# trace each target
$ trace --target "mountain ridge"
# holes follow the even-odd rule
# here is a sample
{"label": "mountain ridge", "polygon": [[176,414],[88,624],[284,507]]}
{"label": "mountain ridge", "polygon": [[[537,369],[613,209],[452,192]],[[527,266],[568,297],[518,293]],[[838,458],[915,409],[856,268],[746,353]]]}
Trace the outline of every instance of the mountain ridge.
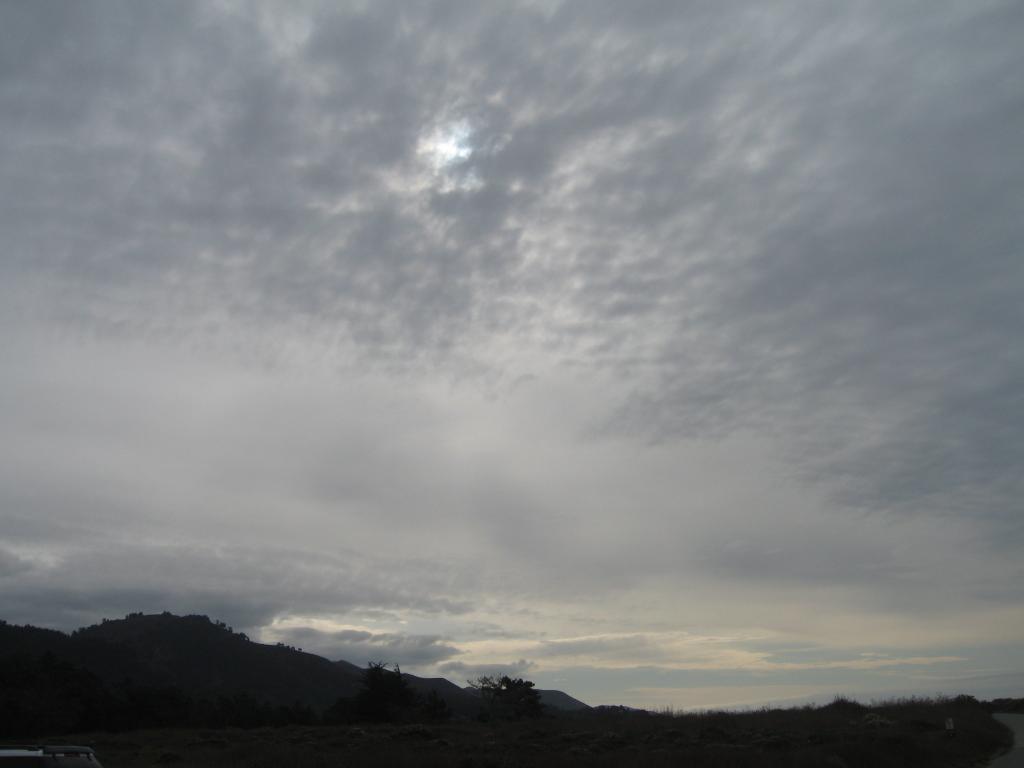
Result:
{"label": "mountain ridge", "polygon": [[[304,705],[322,713],[340,699],[355,697],[361,683],[363,669],[345,660],[332,660],[279,643],[275,645],[260,643],[205,615],[177,615],[166,612],[158,614],[131,613],[122,619],[110,619],[66,633],[56,630],[0,623],[0,657],[49,655],[87,671],[108,686],[141,685],[155,687],[175,687],[193,697],[213,699],[247,694],[272,706]],[[410,687],[423,697],[434,691],[456,716],[471,717],[479,708],[474,696],[446,678],[426,678],[402,672]],[[590,707],[560,691],[540,691],[544,705],[556,711]]]}

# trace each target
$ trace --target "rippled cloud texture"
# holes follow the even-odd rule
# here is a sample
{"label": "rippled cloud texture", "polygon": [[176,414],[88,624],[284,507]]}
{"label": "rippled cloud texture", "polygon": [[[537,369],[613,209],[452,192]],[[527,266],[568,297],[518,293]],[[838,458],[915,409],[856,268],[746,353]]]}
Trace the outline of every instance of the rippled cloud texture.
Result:
{"label": "rippled cloud texture", "polygon": [[6,3],[0,11],[0,516],[0,588],[5,619],[67,628],[140,609],[209,613],[267,641],[287,642],[360,664],[384,657],[414,671],[454,677],[508,669],[597,703],[698,706],[889,690],[1000,692],[1023,671],[1024,423],[1024,87],[1024,6],[1011,2],[717,3]]}

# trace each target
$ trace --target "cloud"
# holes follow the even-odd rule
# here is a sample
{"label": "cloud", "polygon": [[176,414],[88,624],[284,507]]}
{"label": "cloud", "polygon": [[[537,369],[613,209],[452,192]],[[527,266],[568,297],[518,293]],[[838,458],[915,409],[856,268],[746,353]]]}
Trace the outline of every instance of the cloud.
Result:
{"label": "cloud", "polygon": [[[1014,288],[1024,279],[1013,250],[1022,232],[1009,194],[1023,175],[1015,145],[1023,117],[1014,100],[1016,12],[998,3],[968,11],[950,6],[917,18],[875,2],[829,14],[783,4],[768,14],[744,5],[715,10],[664,8],[634,17],[607,6],[482,9],[448,2],[410,9],[383,3],[361,9],[329,7],[247,14],[188,5],[177,14],[107,5],[90,14],[52,8],[34,15],[8,10],[21,53],[1,92],[8,128],[6,205],[4,269],[43,292],[34,311],[79,329],[235,344],[239,329],[253,328],[266,356],[296,332],[338,352],[395,364],[495,365],[481,349],[496,332],[553,349],[564,360],[611,372],[627,385],[607,425],[663,439],[755,429],[788,435],[792,460],[849,504],[867,508],[970,513],[1015,532],[1012,499],[1019,497],[1019,360],[1011,333],[1024,322]],[[473,152],[460,161],[478,182],[472,189],[438,190],[415,148],[439,129],[472,125]],[[77,44],[53,47],[42,68],[37,52],[70,35]]]}
{"label": "cloud", "polygon": [[10,577],[31,570],[33,567],[32,561],[21,556],[16,553],[0,549],[0,578]]}
{"label": "cloud", "polygon": [[661,653],[645,640],[661,632],[739,636],[762,629],[836,645],[856,631],[930,647],[962,633],[1018,639],[1022,484],[1022,217],[1021,7],[1011,2],[808,7],[794,2],[643,6],[591,1],[493,6],[444,0],[422,4],[176,5],[174,10],[124,3],[0,8],[0,230],[0,421],[0,500],[7,618],[67,627],[143,608],[206,612],[249,630],[281,617],[386,612],[371,638],[344,642],[402,650],[402,638],[451,638],[406,650],[425,659],[489,626],[537,648],[456,663],[569,652],[612,661]]}
{"label": "cloud", "polygon": [[[276,617],[294,614],[344,613],[348,611],[390,609],[419,613],[458,614],[469,610],[464,599],[444,596],[428,565],[409,563],[395,579],[383,575],[387,569],[368,555],[350,552],[329,556],[299,550],[212,546],[95,542],[53,548],[50,564],[29,570],[5,588],[5,619],[15,623],[30,623],[68,630],[139,610],[204,613],[248,632],[271,624]],[[398,640],[386,635],[396,650],[416,652],[415,643],[405,649]],[[410,575],[424,566],[417,578]],[[435,653],[448,649],[437,645]]]}
{"label": "cloud", "polygon": [[584,666],[595,663],[607,667],[627,667],[653,666],[665,669],[705,670],[724,670],[766,672],[837,669],[842,670],[871,670],[887,668],[944,664],[966,661],[964,657],[952,655],[913,656],[864,653],[858,655],[819,648],[803,648],[790,656],[772,652],[763,640],[745,641],[739,638],[700,637],[684,633],[635,633],[626,635],[606,635],[542,641],[529,651],[534,658],[544,661],[549,668],[552,664]]}
{"label": "cloud", "polygon": [[436,664],[458,654],[459,650],[440,636],[379,633],[351,629],[329,632],[307,627],[290,627],[273,631],[274,636],[287,644],[294,645],[334,660],[346,660],[359,665],[373,661],[384,661],[390,664],[398,664],[404,667],[415,668]]}
{"label": "cloud", "polygon": [[535,665],[531,662],[523,659],[509,663],[479,664],[469,664],[459,661],[450,661],[439,664],[437,668],[440,673],[450,678],[456,679],[475,680],[482,676],[500,677],[507,676],[514,678],[527,678]]}
{"label": "cloud", "polygon": [[560,656],[593,655],[606,657],[609,652],[641,652],[651,646],[651,638],[641,634],[630,635],[585,637],[542,641],[539,645],[541,656]]}
{"label": "cloud", "polygon": [[[794,457],[812,476],[829,484],[846,503],[872,509],[969,514],[998,523],[1002,533],[1017,530],[1007,515],[1017,480],[1008,463],[1017,451],[1005,443],[1022,429],[1013,417],[1021,369],[1007,333],[1022,320],[1008,288],[1024,278],[1011,254],[1018,229],[1004,214],[1001,192],[1022,169],[991,165],[993,146],[1009,152],[1012,127],[1023,118],[1000,89],[982,96],[985,82],[1005,76],[1011,55],[1005,46],[957,67],[956,79],[929,81],[933,55],[963,56],[975,35],[995,35],[1006,14],[995,9],[943,30],[929,24],[900,27],[883,36],[856,30],[854,18],[836,19],[834,46],[802,51],[803,65],[769,70],[756,93],[740,88],[732,135],[753,134],[747,148],[765,155],[755,171],[742,169],[743,154],[729,155],[734,193],[711,198],[730,222],[736,257],[711,264],[699,275],[714,302],[697,300],[661,348],[654,378],[621,413],[622,422],[666,438],[754,426],[795,436]],[[960,110],[953,92],[972,81],[980,93]],[[912,62],[902,52],[927,42],[932,52]],[[762,144],[772,134],[785,138],[783,151]],[[956,157],[939,161],[943,147],[957,147]],[[855,93],[843,84],[855,77]],[[665,282],[663,292],[680,290]]]}

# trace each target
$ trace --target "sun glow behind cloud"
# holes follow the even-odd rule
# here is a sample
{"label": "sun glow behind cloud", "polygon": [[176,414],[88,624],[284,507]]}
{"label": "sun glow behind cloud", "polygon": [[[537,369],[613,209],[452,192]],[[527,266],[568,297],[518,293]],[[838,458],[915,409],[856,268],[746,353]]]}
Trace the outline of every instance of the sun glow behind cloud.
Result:
{"label": "sun glow behind cloud", "polygon": [[428,157],[435,171],[439,172],[453,165],[466,160],[473,154],[473,148],[471,142],[472,130],[467,120],[459,120],[454,122],[445,124],[437,128],[430,134],[421,140],[419,151]]}
{"label": "sun glow behind cloud", "polygon": [[475,152],[473,127],[467,119],[459,119],[453,121],[443,122],[422,137],[417,148],[418,155],[423,158],[433,175],[436,183],[443,191],[478,189],[483,183],[476,172],[467,166]]}

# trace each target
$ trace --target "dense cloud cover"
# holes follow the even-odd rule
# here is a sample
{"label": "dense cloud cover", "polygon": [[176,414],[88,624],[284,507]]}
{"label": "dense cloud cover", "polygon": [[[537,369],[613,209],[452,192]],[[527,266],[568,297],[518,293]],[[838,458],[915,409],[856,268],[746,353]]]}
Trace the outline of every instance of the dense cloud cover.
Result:
{"label": "dense cloud cover", "polygon": [[829,690],[933,689],[1022,670],[1022,522],[1024,446],[1024,167],[1023,8],[1018,2],[814,3],[132,3],[5,3],[0,16],[0,400],[0,581],[5,619],[65,627],[137,610],[205,611],[263,638],[399,662],[426,671],[526,670],[545,686],[621,703],[729,703],[717,687],[763,686],[764,699]]}

